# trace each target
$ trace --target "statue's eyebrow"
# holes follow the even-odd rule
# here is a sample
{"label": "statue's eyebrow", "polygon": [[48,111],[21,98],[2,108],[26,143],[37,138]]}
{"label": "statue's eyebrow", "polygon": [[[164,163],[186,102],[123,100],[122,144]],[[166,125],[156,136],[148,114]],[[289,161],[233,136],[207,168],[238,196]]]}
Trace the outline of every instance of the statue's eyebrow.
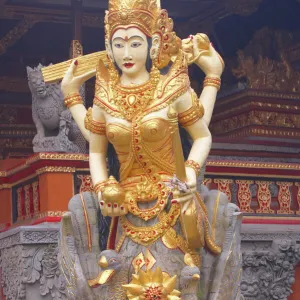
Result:
{"label": "statue's eyebrow", "polygon": [[143,40],[144,41],[143,37],[135,35],[133,37],[132,35],[129,39],[127,36],[125,38],[119,37],[114,38],[113,41],[113,42],[118,39],[121,39],[123,41],[127,41],[134,38],[138,38]]}

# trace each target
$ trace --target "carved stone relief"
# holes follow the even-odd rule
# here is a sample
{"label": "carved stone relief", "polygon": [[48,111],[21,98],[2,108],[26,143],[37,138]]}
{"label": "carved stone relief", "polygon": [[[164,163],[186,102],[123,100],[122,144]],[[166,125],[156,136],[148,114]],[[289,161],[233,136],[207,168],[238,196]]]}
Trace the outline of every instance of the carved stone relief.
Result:
{"label": "carved stone relief", "polygon": [[66,299],[65,292],[65,282],[58,267],[57,255],[58,251],[57,245],[58,233],[58,228],[46,228],[42,226],[35,227],[21,227],[0,235],[0,263],[3,291],[7,300],[32,299],[53,299],[58,300]]}
{"label": "carved stone relief", "polygon": [[243,252],[243,272],[241,284],[241,290],[245,300],[283,300],[292,294],[291,287],[295,281],[295,267],[300,261],[300,245],[296,244],[295,240],[275,240],[269,249]]}

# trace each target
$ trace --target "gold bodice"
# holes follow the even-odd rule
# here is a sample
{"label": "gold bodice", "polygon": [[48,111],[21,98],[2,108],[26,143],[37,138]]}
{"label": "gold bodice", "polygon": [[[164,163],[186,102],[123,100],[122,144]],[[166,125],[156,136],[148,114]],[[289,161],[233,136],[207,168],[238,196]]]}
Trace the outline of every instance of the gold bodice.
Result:
{"label": "gold bodice", "polygon": [[[155,171],[158,173],[165,173],[172,176],[175,171],[173,149],[171,134],[173,125],[166,119],[156,117],[143,121],[137,125],[140,133],[140,142],[146,155],[151,157],[152,163],[157,166]],[[144,165],[137,161],[136,156],[131,154],[137,150],[132,148],[132,140],[136,138],[137,127],[131,128],[118,123],[111,123],[106,125],[106,135],[110,143],[112,143],[117,153],[120,163],[120,167],[121,183],[129,177],[142,175],[147,176],[148,172],[145,170]]]}

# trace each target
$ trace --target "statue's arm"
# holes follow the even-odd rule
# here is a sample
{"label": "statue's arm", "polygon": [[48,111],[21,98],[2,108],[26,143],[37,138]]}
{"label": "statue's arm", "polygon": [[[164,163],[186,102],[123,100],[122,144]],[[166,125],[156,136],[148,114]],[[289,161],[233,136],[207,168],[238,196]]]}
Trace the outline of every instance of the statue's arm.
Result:
{"label": "statue's arm", "polygon": [[[211,134],[205,121],[202,116],[200,108],[196,109],[195,107],[194,113],[199,115],[198,119],[191,124],[184,127],[191,137],[193,141],[193,143],[187,160],[191,160],[197,163],[202,167],[206,160],[210,151],[212,141]],[[190,90],[176,100],[175,104],[176,110],[179,115],[186,112],[195,106],[193,102],[192,95],[192,91]],[[192,186],[196,186],[197,179],[197,175],[194,169],[190,167],[186,167],[187,180]]]}
{"label": "statue's arm", "polygon": [[[91,78],[96,74],[96,70],[89,71],[79,76],[74,76],[78,64],[78,60],[74,60],[71,64],[63,78],[61,85],[62,92],[65,99],[73,95],[78,95],[79,98],[81,98],[80,93],[80,88],[84,82]],[[77,103],[74,105],[69,106],[72,115],[80,130],[87,141],[89,141],[90,136],[89,132],[85,127],[84,121],[87,111],[83,103]]]}
{"label": "statue's arm", "polygon": [[[105,134],[101,134],[90,131],[89,135],[90,145],[89,151],[89,155],[90,171],[92,179],[94,185],[100,182],[104,181],[108,178],[107,165],[106,163],[107,149],[108,142]],[[92,119],[98,123],[105,124],[105,118],[103,110],[99,106],[94,105],[92,111]],[[102,195],[98,195],[99,199]]]}
{"label": "statue's arm", "polygon": [[[186,51],[189,53],[193,53],[193,57],[192,62],[196,64],[204,73],[206,75],[206,79],[211,79],[220,81],[222,73],[224,69],[224,61],[216,50],[210,42],[209,38],[204,34],[197,34],[195,35],[183,40],[184,51]],[[204,108],[205,113],[204,114],[203,119],[209,127],[216,99],[218,89],[216,86],[204,84],[204,87],[199,99]]]}
{"label": "statue's arm", "polygon": [[90,132],[85,127],[84,121],[87,113],[87,110],[83,104],[78,104],[69,108],[73,118],[78,126],[81,132],[86,140],[89,141],[90,136]]}

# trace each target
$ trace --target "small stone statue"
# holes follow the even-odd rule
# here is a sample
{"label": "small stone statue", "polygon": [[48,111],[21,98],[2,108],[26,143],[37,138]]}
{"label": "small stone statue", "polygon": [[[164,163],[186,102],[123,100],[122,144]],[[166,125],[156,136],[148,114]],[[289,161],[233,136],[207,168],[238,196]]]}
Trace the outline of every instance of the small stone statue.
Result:
{"label": "small stone statue", "polygon": [[84,152],[85,145],[82,143],[83,139],[78,127],[74,121],[70,112],[64,105],[60,84],[50,84],[48,85],[44,83],[41,71],[42,65],[40,64],[33,69],[27,66],[28,82],[32,95],[32,114],[33,120],[36,126],[37,132],[33,140],[33,148],[34,152],[71,152],[75,153]]}

